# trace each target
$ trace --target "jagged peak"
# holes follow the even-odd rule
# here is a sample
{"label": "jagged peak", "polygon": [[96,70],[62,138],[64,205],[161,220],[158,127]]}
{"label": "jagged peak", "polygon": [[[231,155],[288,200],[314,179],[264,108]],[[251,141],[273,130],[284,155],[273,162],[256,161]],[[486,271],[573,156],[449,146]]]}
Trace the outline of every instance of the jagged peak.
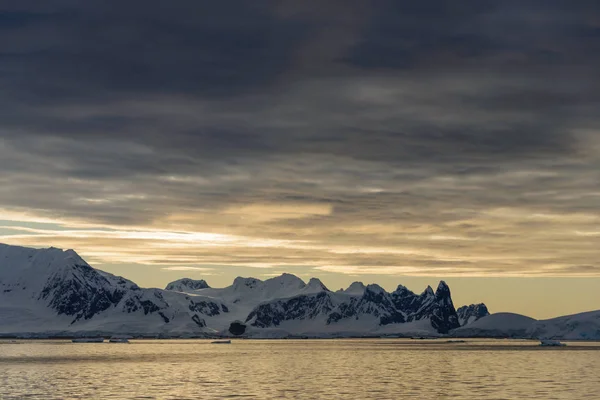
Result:
{"label": "jagged peak", "polygon": [[425,296],[429,297],[430,296],[434,296],[435,294],[431,286],[428,285],[426,289],[421,293],[421,296]]}
{"label": "jagged peak", "polygon": [[462,306],[457,309],[457,313],[460,310],[482,310],[489,311],[485,303],[474,303],[476,304],[464,305]]}
{"label": "jagged peak", "polygon": [[367,284],[365,291],[368,291],[374,293],[387,293],[380,285],[376,284],[369,284],[368,286]]}
{"label": "jagged peak", "polygon": [[404,286],[400,284],[401,285],[398,285],[396,289],[393,293],[394,293],[398,296],[404,297],[405,296],[414,296],[415,294],[411,290]]}
{"label": "jagged peak", "polygon": [[483,303],[474,304],[466,305],[460,307],[456,310],[460,325],[462,326],[467,325],[480,319],[490,314],[487,306]]}
{"label": "jagged peak", "polygon": [[448,285],[447,285],[445,281],[441,280],[438,285],[435,295],[439,297],[442,296],[450,296],[450,289]]}

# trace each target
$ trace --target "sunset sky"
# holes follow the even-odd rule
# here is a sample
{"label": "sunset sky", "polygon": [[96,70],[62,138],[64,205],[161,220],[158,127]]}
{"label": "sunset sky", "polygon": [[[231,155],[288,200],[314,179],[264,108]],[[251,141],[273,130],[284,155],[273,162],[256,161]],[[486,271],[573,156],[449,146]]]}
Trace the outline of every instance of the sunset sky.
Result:
{"label": "sunset sky", "polygon": [[348,1],[160,1],[0,0],[0,242],[25,246],[73,248],[93,266],[131,279],[142,286],[160,286],[180,277],[205,278],[212,286],[226,286],[238,275],[264,279],[287,271],[303,278],[318,277],[332,290],[347,286],[353,281],[377,282],[390,291],[401,283],[418,292],[444,278],[450,285],[456,305],[484,301],[492,312],[511,311],[542,318],[600,308],[600,11],[597,1]]}

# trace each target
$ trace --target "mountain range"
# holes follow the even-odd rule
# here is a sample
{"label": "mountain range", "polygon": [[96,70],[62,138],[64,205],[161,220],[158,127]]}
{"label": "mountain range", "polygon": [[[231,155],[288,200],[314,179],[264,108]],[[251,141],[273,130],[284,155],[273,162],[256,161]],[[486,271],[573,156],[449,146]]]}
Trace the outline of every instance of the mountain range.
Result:
{"label": "mountain range", "polygon": [[238,335],[257,338],[301,337],[434,336],[544,337],[578,339],[600,339],[600,311],[544,321],[539,321],[515,314],[500,313],[490,315],[484,303],[454,308],[449,286],[442,280],[434,291],[430,286],[418,295],[400,284],[394,292],[388,292],[378,285],[356,282],[345,289],[330,291],[320,280],[313,278],[307,283],[294,275],[286,274],[266,280],[237,277],[229,287],[212,289],[206,281],[186,278],[169,283],[165,289],[141,288],[131,281],[93,268],[73,250],[36,249],[0,244],[0,336],[67,336],[127,334],[136,336],[169,337],[214,337]]}

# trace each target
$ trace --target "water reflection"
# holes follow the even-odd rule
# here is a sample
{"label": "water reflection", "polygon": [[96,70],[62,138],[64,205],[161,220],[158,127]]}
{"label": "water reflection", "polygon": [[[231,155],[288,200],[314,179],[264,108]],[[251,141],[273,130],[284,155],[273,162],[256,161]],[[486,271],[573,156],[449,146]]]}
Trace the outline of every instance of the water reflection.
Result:
{"label": "water reflection", "polygon": [[555,399],[594,398],[600,390],[596,374],[600,369],[600,345],[596,343],[571,344],[565,348],[553,349],[541,348],[531,342],[479,340],[462,343],[446,343],[442,341],[374,340],[325,340],[235,341],[230,345],[211,345],[208,341],[134,341],[130,344],[75,344],[65,341],[27,341],[17,344],[0,341],[0,398],[9,399],[25,397],[51,399],[79,398],[214,399],[232,397],[265,398],[321,398],[378,399],[395,397],[429,399],[449,398],[476,399],[508,398]]}

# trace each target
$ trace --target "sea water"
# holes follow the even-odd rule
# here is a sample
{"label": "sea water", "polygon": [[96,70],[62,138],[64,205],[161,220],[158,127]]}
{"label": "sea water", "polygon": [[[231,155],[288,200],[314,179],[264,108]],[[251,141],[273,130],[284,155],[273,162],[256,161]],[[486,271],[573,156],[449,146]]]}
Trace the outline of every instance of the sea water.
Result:
{"label": "sea water", "polygon": [[74,343],[64,340],[0,340],[0,399],[211,399],[234,398],[279,399],[398,399],[600,399],[600,343],[581,343],[567,342],[568,346],[555,348],[541,347],[533,341],[465,339],[464,343],[441,340],[371,339],[309,340],[234,340],[229,344],[211,344],[209,340],[133,340],[128,344],[92,343]]}

